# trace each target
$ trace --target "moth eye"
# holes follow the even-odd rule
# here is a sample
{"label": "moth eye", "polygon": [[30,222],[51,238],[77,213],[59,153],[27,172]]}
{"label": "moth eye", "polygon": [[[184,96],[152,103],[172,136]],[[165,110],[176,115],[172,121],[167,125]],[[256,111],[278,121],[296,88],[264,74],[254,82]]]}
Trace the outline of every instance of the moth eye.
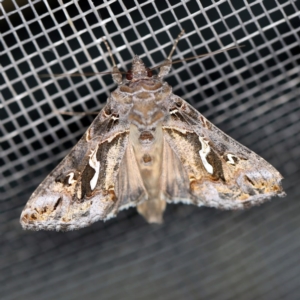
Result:
{"label": "moth eye", "polygon": [[132,80],[133,76],[132,75],[132,71],[130,70],[128,70],[126,74],[126,79],[128,80]]}
{"label": "moth eye", "polygon": [[147,76],[150,77],[152,77],[153,76],[152,71],[150,68],[146,68],[147,72]]}

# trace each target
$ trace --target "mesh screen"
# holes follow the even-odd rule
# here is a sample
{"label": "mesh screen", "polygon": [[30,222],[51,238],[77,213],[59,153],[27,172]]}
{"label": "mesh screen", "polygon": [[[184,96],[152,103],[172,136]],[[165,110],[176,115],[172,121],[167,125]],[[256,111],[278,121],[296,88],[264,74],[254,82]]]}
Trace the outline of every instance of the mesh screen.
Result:
{"label": "mesh screen", "polygon": [[[94,299],[184,299],[299,299],[300,206],[297,201],[300,195],[299,183],[300,121],[299,99],[300,27],[300,2],[283,0],[271,1],[194,1],[114,1],[18,1],[1,2],[1,72],[0,76],[1,98],[1,198],[0,283],[1,299]],[[188,101],[216,125],[237,140],[259,154],[276,167],[285,177],[284,186],[288,196],[245,211],[224,211],[185,205],[169,205],[165,214],[165,223],[160,226],[148,226],[133,208],[119,213],[118,217],[105,222],[98,222],[87,228],[73,232],[28,232],[21,230],[18,217],[33,190],[69,151],[92,121],[93,116],[65,116],[57,114],[55,110],[85,112],[99,111],[115,86],[110,76],[42,78],[38,74],[111,71],[110,59],[102,41],[103,35],[108,40],[120,68],[127,71],[134,54],[139,54],[149,67],[160,64],[167,56],[174,40],[183,27],[185,31],[172,58],[180,59],[205,53],[236,44],[245,46],[239,49],[209,57],[176,64],[166,79],[175,93]]]}

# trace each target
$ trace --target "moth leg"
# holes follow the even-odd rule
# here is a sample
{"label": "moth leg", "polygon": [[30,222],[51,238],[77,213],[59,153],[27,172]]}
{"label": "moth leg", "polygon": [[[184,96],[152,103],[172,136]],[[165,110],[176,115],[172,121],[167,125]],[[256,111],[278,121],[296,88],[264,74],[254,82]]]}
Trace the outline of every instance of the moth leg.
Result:
{"label": "moth leg", "polygon": [[120,71],[117,66],[112,53],[111,50],[111,49],[108,43],[105,39],[102,39],[106,47],[111,59],[113,67],[112,76],[114,82],[118,84],[118,85],[122,83],[122,75]]}
{"label": "moth leg", "polygon": [[175,41],[174,42],[173,46],[167,58],[164,62],[160,68],[160,73],[159,71],[158,77],[162,77],[166,76],[169,72],[171,68],[171,64],[172,62],[171,58],[174,52],[179,41],[179,40],[184,33],[186,31],[182,30],[179,34]]}

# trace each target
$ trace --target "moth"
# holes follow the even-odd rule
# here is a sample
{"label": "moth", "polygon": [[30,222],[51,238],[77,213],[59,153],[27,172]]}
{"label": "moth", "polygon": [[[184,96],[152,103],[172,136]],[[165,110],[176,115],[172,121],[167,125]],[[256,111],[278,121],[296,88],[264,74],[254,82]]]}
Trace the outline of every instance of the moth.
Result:
{"label": "moth", "polygon": [[172,64],[171,57],[182,33],[181,32],[174,44],[170,54],[161,66],[158,75],[154,76],[138,56],[134,57],[131,68],[124,79],[116,65],[109,47],[106,42],[113,64],[112,78],[119,85],[111,94],[105,106],[73,149],[36,189],[27,203],[21,215],[20,221],[23,229],[42,230],[73,230],[87,226],[99,220],[107,220],[116,216],[119,211],[135,206],[140,214],[150,223],[161,223],[167,203],[182,203],[226,209],[241,209],[260,204],[276,195],[285,196],[281,183],[282,177],[276,169],[259,156],[227,135],[211,123],[201,114],[184,100],[172,93],[172,87],[162,79],[169,73]]}

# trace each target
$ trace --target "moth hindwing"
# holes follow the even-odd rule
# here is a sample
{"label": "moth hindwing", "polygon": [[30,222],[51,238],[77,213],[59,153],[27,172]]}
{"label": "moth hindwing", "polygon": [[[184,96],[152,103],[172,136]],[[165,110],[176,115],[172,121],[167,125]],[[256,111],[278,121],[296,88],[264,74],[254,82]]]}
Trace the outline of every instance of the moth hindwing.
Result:
{"label": "moth hindwing", "polygon": [[171,55],[178,41],[178,37],[169,56],[161,66],[158,76],[152,76],[152,72],[146,68],[139,56],[134,56],[132,67],[124,80],[113,60],[113,79],[119,85],[109,98],[106,105],[95,119],[79,142],[68,155],[39,186],[32,195],[22,213],[20,221],[24,229],[69,230],[85,227],[98,220],[106,220],[115,216],[120,210],[137,205],[137,210],[149,223],[160,223],[167,203],[182,203],[208,206],[225,209],[241,209],[259,204],[276,195],[285,196],[281,184],[282,177],[278,171],[263,159],[222,132],[185,101],[172,93],[172,89],[163,79],[171,67]]}

